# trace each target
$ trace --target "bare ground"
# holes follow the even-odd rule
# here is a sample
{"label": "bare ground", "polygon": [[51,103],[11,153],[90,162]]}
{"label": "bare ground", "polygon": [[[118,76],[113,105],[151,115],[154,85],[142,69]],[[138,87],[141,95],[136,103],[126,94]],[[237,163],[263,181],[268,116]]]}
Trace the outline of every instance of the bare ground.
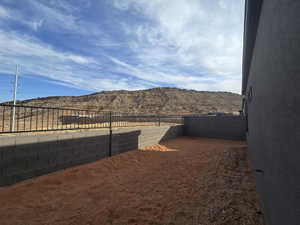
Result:
{"label": "bare ground", "polygon": [[96,225],[109,224],[118,225],[214,225],[263,225],[262,213],[257,200],[254,181],[251,175],[246,158],[246,146],[245,142],[194,138],[180,138],[137,151],[133,151],[85,165],[76,167],[27,181],[8,187],[0,188],[0,225]]}

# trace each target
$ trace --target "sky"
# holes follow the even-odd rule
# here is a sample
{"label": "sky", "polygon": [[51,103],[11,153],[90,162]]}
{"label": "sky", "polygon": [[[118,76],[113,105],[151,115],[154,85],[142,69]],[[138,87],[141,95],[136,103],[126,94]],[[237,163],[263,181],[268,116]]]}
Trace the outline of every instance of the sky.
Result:
{"label": "sky", "polygon": [[204,91],[225,91],[241,93],[241,85],[244,0],[86,0],[0,0],[0,102],[10,100],[12,96],[12,86],[14,78],[16,64],[18,64],[20,77],[18,88],[18,99],[24,99],[36,97],[64,95],[82,95],[100,91],[115,90],[137,90],[158,87],[174,87]]}

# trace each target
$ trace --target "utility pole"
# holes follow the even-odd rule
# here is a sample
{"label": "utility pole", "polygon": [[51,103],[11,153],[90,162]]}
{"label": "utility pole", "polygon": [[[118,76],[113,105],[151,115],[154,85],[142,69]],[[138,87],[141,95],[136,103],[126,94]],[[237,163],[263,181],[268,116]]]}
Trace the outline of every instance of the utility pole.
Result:
{"label": "utility pole", "polygon": [[15,108],[16,104],[17,92],[18,84],[19,68],[18,64],[17,66],[16,64],[16,68],[15,79],[14,84],[13,99],[13,108],[12,123],[11,131],[14,132],[15,130],[15,122],[16,106]]}

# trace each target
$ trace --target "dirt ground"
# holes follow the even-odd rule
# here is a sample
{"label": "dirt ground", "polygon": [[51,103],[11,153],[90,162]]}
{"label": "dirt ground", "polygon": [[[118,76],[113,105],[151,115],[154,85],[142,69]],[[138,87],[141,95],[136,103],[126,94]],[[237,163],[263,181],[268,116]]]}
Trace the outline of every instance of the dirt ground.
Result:
{"label": "dirt ground", "polygon": [[262,213],[256,196],[254,180],[250,172],[246,158],[246,146],[245,142],[194,138],[179,138],[160,145],[152,146],[142,150],[133,151],[85,165],[80,166],[61,171],[0,189],[0,225],[7,225],[112,225],[234,225],[263,225]]}

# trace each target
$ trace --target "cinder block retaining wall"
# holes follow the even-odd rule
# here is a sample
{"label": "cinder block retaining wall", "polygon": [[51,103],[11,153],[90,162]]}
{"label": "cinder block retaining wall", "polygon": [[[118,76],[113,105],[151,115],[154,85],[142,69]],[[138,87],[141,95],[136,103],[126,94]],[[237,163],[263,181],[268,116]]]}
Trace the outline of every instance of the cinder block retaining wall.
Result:
{"label": "cinder block retaining wall", "polygon": [[[104,131],[90,131],[76,132],[61,134],[45,134],[26,136],[0,137],[0,186],[12,184],[22,180],[42,175],[51,172],[77,165],[98,160],[109,156],[109,132]],[[115,155],[149,145],[157,144],[161,141],[177,137],[182,135],[182,126],[176,126],[147,127],[140,129],[134,129],[130,128],[113,131],[112,142],[112,155]]]}
{"label": "cinder block retaining wall", "polygon": [[217,138],[237,140],[245,140],[246,132],[246,122],[243,116],[229,116],[225,115],[219,116],[206,116],[193,116],[184,118],[184,135],[187,136],[205,137],[212,138]]}

